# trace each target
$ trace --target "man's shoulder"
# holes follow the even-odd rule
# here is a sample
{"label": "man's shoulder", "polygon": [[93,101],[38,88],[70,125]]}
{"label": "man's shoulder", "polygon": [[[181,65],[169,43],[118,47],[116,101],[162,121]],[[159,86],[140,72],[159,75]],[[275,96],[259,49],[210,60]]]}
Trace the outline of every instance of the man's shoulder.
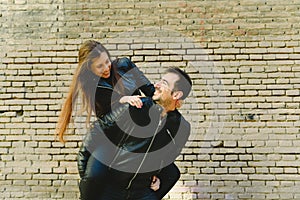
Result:
{"label": "man's shoulder", "polygon": [[191,127],[189,122],[184,118],[180,112],[176,110],[175,112],[170,113],[171,115],[169,118],[167,126],[167,130],[169,130],[169,134],[171,134],[175,141],[176,145],[180,145],[178,147],[182,148],[188,139],[190,135],[191,131]]}
{"label": "man's shoulder", "polygon": [[190,125],[190,123],[185,119],[183,115],[180,114],[181,121],[186,124]]}
{"label": "man's shoulder", "polygon": [[180,121],[181,127],[182,125],[184,129],[188,131],[190,130],[190,126],[191,126],[189,122],[184,118],[185,117],[180,114]]}
{"label": "man's shoulder", "polygon": [[183,130],[187,132],[191,131],[190,130],[190,124],[178,110],[177,109],[173,111],[169,113],[168,112],[168,116],[169,120],[168,118],[169,123],[171,123],[171,124],[176,126],[173,127],[180,126],[177,128],[180,128],[183,132]]}
{"label": "man's shoulder", "polygon": [[176,109],[175,110],[168,113],[168,115],[171,119],[181,121],[184,123],[190,124],[189,123],[180,112]]}

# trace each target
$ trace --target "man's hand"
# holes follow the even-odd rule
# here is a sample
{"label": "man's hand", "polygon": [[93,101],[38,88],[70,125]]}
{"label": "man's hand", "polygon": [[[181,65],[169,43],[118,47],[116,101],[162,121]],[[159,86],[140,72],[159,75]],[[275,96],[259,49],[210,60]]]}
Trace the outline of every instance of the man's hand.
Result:
{"label": "man's hand", "polygon": [[154,191],[157,191],[160,187],[160,180],[157,176],[153,176],[152,181],[150,188]]}
{"label": "man's hand", "polygon": [[138,95],[134,96],[124,96],[118,101],[123,104],[125,103],[129,103],[132,106],[134,106],[138,108],[141,108],[143,104],[140,98],[143,96],[139,96]]}

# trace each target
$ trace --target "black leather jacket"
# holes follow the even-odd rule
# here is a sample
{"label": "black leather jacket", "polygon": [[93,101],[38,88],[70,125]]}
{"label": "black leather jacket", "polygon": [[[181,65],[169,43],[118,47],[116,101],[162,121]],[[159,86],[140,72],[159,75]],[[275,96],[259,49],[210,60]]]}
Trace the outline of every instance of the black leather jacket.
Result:
{"label": "black leather jacket", "polygon": [[[95,96],[95,108],[97,117],[101,117],[111,111],[112,107],[116,107],[119,106],[119,99],[124,96],[129,95],[129,96],[134,95],[141,95],[141,91],[145,96],[152,97],[155,90],[154,86],[136,66],[136,65],[127,58],[121,58],[113,61],[112,66],[111,75],[110,79],[105,79],[101,78],[98,83]],[[121,77],[120,78],[116,85],[112,85],[112,82],[111,78],[117,76]],[[113,73],[119,73],[116,75]]]}
{"label": "black leather jacket", "polygon": [[[110,77],[116,76],[112,73],[118,73],[120,80],[118,81],[117,86],[113,85],[110,79],[100,79],[97,86],[95,97],[95,109],[97,118],[102,118],[103,116],[111,111],[113,107],[118,107],[122,105],[119,102],[119,100],[122,96],[129,95],[141,95],[141,91],[144,95],[152,97],[155,90],[153,85],[136,66],[136,65],[127,58],[122,58],[112,61],[112,69],[116,70],[111,70],[112,76]],[[86,165],[90,155],[91,149],[87,149],[84,144],[80,148],[77,158],[78,164],[78,169],[80,177],[83,177],[84,173],[85,173]],[[90,133],[96,130],[91,128]]]}
{"label": "black leather jacket", "polygon": [[[111,180],[119,183],[121,187],[128,188],[133,188],[148,187],[151,183],[150,177],[157,174],[160,169],[172,163],[180,153],[186,142],[190,134],[190,125],[177,110],[171,111],[163,118],[159,117],[163,108],[153,102],[151,98],[143,98],[143,107],[139,109],[126,104],[119,107],[100,119],[93,125],[97,130],[90,133],[85,139],[84,143],[86,147],[93,151],[98,148],[99,133],[103,136],[105,134],[114,147],[109,150],[105,150],[101,149],[101,151],[112,152],[104,162],[108,162],[111,169],[109,176]],[[106,146],[102,144],[100,146]]]}

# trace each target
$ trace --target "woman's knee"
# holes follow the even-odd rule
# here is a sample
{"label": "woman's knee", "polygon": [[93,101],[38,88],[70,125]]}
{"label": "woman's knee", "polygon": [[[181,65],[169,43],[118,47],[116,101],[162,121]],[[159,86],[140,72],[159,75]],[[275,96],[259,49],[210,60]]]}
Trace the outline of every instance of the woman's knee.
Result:
{"label": "woman's knee", "polygon": [[97,159],[95,157],[91,156],[89,159],[85,173],[84,177],[87,178],[99,179],[104,178],[107,173],[108,169],[109,168]]}

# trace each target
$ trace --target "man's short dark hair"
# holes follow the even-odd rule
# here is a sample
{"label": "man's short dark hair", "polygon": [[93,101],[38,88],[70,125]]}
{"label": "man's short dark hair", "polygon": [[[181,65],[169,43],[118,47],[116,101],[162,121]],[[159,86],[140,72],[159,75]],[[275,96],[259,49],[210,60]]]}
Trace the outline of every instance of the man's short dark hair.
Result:
{"label": "man's short dark hair", "polygon": [[184,71],[177,67],[171,67],[173,68],[168,68],[166,71],[166,73],[174,73],[178,75],[179,76],[179,80],[176,81],[174,87],[174,91],[181,91],[183,92],[183,96],[179,99],[183,99],[182,100],[186,98],[190,92],[191,91],[192,83],[190,76]]}

